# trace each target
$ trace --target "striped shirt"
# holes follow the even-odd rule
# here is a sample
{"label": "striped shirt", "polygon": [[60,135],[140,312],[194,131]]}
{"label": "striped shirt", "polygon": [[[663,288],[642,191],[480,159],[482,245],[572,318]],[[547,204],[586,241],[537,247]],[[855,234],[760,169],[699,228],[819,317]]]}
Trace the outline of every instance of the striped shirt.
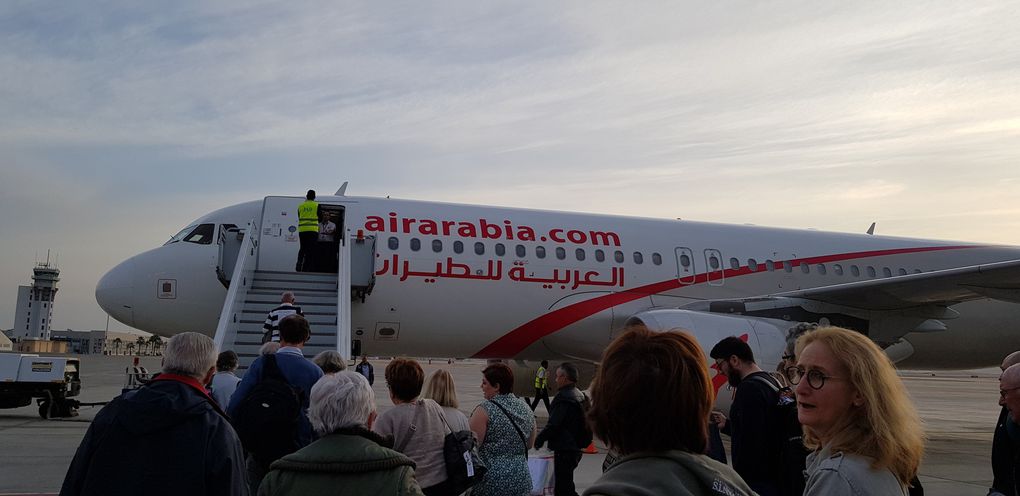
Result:
{"label": "striped shirt", "polygon": [[[280,342],[279,333],[279,323],[282,318],[295,314],[303,315],[300,307],[288,303],[284,303],[269,312],[263,327],[264,331],[264,336],[269,335],[271,341]],[[267,341],[264,337],[263,341]]]}

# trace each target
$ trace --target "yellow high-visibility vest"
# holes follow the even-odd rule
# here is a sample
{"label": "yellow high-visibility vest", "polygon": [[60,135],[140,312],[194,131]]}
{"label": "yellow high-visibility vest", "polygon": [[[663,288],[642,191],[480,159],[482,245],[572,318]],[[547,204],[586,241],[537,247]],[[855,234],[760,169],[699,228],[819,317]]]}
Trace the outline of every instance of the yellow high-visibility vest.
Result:
{"label": "yellow high-visibility vest", "polygon": [[299,221],[298,226],[298,232],[318,232],[319,228],[318,219],[318,203],[311,200],[307,200],[299,205],[298,210]]}
{"label": "yellow high-visibility vest", "polygon": [[534,384],[536,389],[545,389],[547,382],[546,374],[546,370],[544,367],[540,367],[536,373],[535,380]]}

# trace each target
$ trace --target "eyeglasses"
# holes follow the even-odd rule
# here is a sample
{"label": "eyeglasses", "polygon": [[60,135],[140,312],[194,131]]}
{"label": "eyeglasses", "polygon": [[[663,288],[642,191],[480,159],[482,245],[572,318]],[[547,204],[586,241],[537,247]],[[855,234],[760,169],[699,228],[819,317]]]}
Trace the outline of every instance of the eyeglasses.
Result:
{"label": "eyeglasses", "polygon": [[1008,392],[1013,390],[1020,389],[1020,386],[1016,387],[1003,389],[1000,389],[1000,397],[1004,398],[1007,394]]}
{"label": "eyeglasses", "polygon": [[826,375],[818,370],[805,371],[804,367],[788,367],[785,372],[792,385],[797,385],[805,375],[807,377],[808,385],[812,388],[817,390],[822,388],[827,380],[841,380],[841,378]]}

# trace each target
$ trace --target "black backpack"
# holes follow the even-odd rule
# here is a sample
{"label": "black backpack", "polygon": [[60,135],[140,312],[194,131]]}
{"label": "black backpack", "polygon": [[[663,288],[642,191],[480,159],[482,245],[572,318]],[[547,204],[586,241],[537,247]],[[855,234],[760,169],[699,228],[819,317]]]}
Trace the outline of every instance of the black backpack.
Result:
{"label": "black backpack", "polygon": [[300,423],[302,391],[287,382],[278,366],[275,355],[263,355],[262,377],[241,401],[233,416],[231,422],[244,448],[260,463],[266,465],[284,456],[298,450],[297,435]]}
{"label": "black backpack", "polygon": [[778,401],[770,409],[768,416],[769,429],[773,434],[772,443],[777,447],[774,468],[781,495],[803,495],[806,483],[804,474],[808,452],[803,443],[803,431],[797,415],[797,406],[794,393],[790,387],[780,387],[771,377],[767,378],[759,374],[750,378],[765,384],[778,395]]}

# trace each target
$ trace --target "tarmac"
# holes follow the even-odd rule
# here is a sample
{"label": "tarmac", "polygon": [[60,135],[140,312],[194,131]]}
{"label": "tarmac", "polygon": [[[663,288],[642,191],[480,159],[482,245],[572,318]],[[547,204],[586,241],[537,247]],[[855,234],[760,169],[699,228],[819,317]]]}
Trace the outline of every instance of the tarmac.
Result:
{"label": "tarmac", "polygon": [[[901,374],[925,424],[928,440],[920,477],[926,496],[985,495],[992,479],[990,460],[992,434],[998,414],[998,368],[973,371],[919,372],[906,370]],[[68,466],[91,421],[101,407],[82,407],[79,416],[68,419],[43,420],[39,417],[37,406],[0,411],[0,496],[16,494],[54,494],[58,492]],[[120,392],[125,380],[125,368],[132,362],[129,356],[82,356],[83,391],[78,399],[83,402],[109,401]],[[483,399],[480,389],[482,361],[458,361],[450,365],[443,359],[420,359],[427,374],[438,368],[450,369],[456,381],[461,410],[468,414]],[[574,476],[580,493],[600,476],[606,447],[596,441],[600,453],[584,456]],[[382,376],[386,360],[373,360],[376,373],[375,389],[377,405],[380,412],[392,407]],[[159,371],[159,358],[143,357],[141,363],[151,371]],[[540,429],[548,417],[544,407],[539,405],[537,413]]]}

